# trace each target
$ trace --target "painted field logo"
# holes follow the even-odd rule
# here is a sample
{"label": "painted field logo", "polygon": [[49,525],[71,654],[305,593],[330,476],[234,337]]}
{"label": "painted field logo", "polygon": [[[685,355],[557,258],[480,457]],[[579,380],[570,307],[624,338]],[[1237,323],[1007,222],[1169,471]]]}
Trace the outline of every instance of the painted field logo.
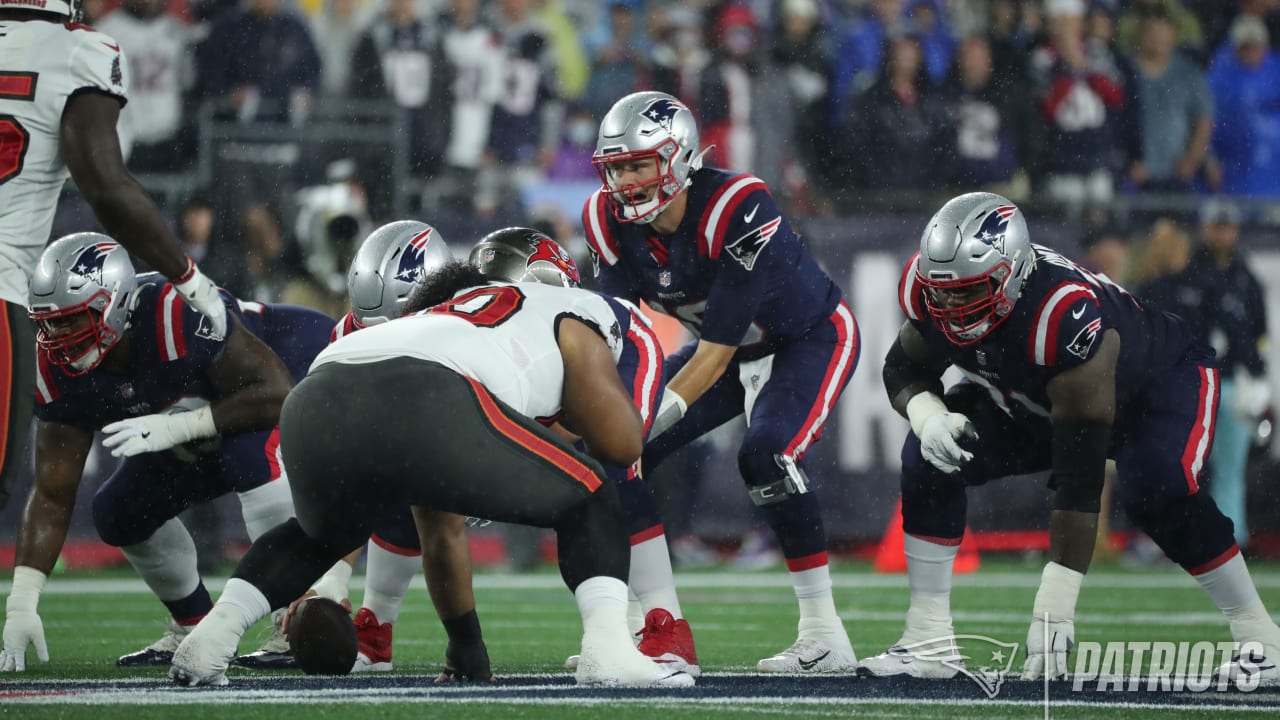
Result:
{"label": "painted field logo", "polygon": [[1080,642],[1076,647],[1076,657],[1072,688],[1079,692],[1089,684],[1096,683],[1096,691],[1133,692],[1195,692],[1236,690],[1242,692],[1250,692],[1256,689],[1264,678],[1276,678],[1277,670],[1274,660],[1264,657],[1262,644],[1258,642],[1201,642]]}
{"label": "painted field logo", "polygon": [[1020,647],[1018,643],[1006,643],[985,636],[969,635],[956,635],[943,638],[936,638],[894,648],[890,653],[905,658],[913,658],[918,661],[935,662],[968,678],[978,685],[990,700],[996,697],[1009,674]]}

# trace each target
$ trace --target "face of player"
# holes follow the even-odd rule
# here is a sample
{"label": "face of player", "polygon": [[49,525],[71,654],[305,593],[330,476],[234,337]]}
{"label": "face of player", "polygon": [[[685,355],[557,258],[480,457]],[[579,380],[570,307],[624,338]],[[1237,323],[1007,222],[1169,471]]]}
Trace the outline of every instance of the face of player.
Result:
{"label": "face of player", "polygon": [[616,191],[624,193],[628,201],[637,205],[647,202],[655,197],[658,190],[656,181],[659,177],[658,159],[653,157],[622,160],[614,163],[609,163],[605,166],[610,186]]}
{"label": "face of player", "polygon": [[43,319],[39,322],[39,337],[41,346],[47,349],[50,354],[50,358],[55,364],[64,365],[75,371],[85,372],[96,366],[105,353],[100,334],[96,330],[89,310],[58,317]]}

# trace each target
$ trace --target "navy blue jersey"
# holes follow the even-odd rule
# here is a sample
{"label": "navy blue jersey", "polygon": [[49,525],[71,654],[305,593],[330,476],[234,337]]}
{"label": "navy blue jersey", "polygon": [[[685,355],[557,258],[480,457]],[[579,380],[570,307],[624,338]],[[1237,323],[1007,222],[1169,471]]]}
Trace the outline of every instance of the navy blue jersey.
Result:
{"label": "navy blue jersey", "polygon": [[589,198],[583,212],[583,223],[603,292],[634,302],[643,299],[655,308],[680,320],[695,336],[713,343],[742,347],[738,357],[747,359],[769,355],[828,320],[843,296],[838,286],[824,273],[776,206],[764,182],[755,176],[705,168],[693,174],[684,217],[672,235],[657,235],[649,225],[618,222],[613,213],[614,199],[599,189]]}
{"label": "navy blue jersey", "polygon": [[1120,335],[1121,346],[1116,371],[1117,404],[1121,407],[1141,393],[1153,378],[1185,360],[1212,361],[1212,351],[1196,343],[1185,323],[1174,315],[1145,308],[1132,295],[1106,277],[1089,272],[1053,250],[1033,244],[1036,265],[1009,316],[983,340],[968,346],[956,346],[935,326],[924,303],[924,290],[916,275],[918,253],[908,261],[899,285],[899,303],[911,323],[920,331],[933,355],[945,358],[973,382],[986,388],[1000,408],[1011,415],[1050,416],[1050,404],[1046,390],[1049,381],[1061,372],[1078,366],[1095,356],[1105,330],[1114,329]]}
{"label": "navy blue jersey", "polygon": [[[36,393],[36,416],[42,420],[60,422],[95,429],[117,420],[173,410],[189,410],[217,399],[218,394],[208,376],[209,368],[221,354],[228,341],[213,331],[206,317],[189,307],[165,277],[150,272],[139,276],[134,308],[126,332],[130,342],[130,375],[111,375],[100,366],[84,375],[74,376],[40,358]],[[334,320],[316,311],[288,306],[241,302],[223,290],[222,294],[228,313],[236,315],[246,329],[272,348],[285,362],[296,379],[305,373],[311,360],[326,344]]]}

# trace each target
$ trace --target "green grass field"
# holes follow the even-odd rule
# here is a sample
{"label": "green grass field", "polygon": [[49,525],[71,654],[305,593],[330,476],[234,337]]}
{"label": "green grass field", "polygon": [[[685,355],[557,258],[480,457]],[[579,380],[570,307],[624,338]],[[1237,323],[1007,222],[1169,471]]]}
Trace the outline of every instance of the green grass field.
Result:
{"label": "green grass field", "polygon": [[[976,683],[963,679],[923,688],[874,679],[782,680],[762,689],[752,685],[755,660],[788,646],[795,636],[796,605],[784,570],[747,574],[723,572],[678,573],[682,604],[696,635],[700,664],[707,675],[686,699],[673,692],[586,690],[564,685],[563,659],[576,651],[580,625],[573,599],[550,569],[530,575],[479,574],[476,579],[479,610],[494,667],[500,677],[518,675],[525,687],[484,690],[430,687],[442,659],[444,639],[420,580],[411,592],[395,631],[395,676],[307,679],[293,673],[263,680],[263,674],[233,670],[229,689],[182,691],[164,682],[165,669],[120,670],[113,659],[157,639],[163,630],[163,608],[128,572],[59,575],[50,581],[40,606],[52,659],[47,665],[31,660],[26,674],[0,676],[0,717],[108,719],[150,717],[277,719],[335,717],[511,719],[518,718],[598,718],[606,711],[610,720],[662,717],[754,718],[779,717],[1041,718],[1046,712],[1031,684],[1012,680],[1005,687],[1015,689],[988,700]],[[1097,567],[1086,582],[1077,619],[1077,641],[1221,641],[1229,638],[1220,614],[1190,578],[1168,566],[1135,570],[1113,565]],[[979,574],[958,577],[953,603],[956,632],[1022,645],[1039,573],[1039,562],[986,560]],[[1058,688],[1048,710],[1054,718],[1220,717],[1238,711],[1261,717],[1280,717],[1280,696],[1273,691],[1194,694],[1201,707],[1179,710],[1165,704],[1173,694],[1186,701],[1190,693],[1114,693],[1104,700],[1075,697]],[[847,563],[834,567],[837,603],[860,657],[877,653],[898,639],[907,598],[904,576],[875,575],[863,564]],[[1280,609],[1280,566],[1256,565],[1253,571],[1270,610]],[[240,650],[251,651],[265,637],[266,623],[248,633]]]}

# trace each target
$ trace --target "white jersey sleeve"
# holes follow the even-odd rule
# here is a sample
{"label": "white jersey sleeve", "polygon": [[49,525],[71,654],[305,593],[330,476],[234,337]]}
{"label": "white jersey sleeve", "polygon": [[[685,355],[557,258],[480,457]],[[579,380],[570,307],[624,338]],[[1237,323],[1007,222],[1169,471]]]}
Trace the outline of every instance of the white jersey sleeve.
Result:
{"label": "white jersey sleeve", "polygon": [[101,92],[126,102],[128,65],[115,40],[86,26],[33,20],[0,21],[0,299],[25,305],[30,271],[49,237],[57,200],[68,173],[60,146],[60,122],[68,99],[82,92]]}
{"label": "white jersey sleeve", "polygon": [[597,329],[612,351],[615,362],[620,358],[623,344],[621,326],[609,303],[590,291],[527,283],[491,285],[467,290],[433,309],[371,327],[338,339],[316,357],[311,369],[333,362],[360,364],[400,357],[413,357],[437,362],[481,383],[496,397],[530,418],[552,418],[560,413],[565,369],[557,340],[558,324],[566,318],[577,319]]}

